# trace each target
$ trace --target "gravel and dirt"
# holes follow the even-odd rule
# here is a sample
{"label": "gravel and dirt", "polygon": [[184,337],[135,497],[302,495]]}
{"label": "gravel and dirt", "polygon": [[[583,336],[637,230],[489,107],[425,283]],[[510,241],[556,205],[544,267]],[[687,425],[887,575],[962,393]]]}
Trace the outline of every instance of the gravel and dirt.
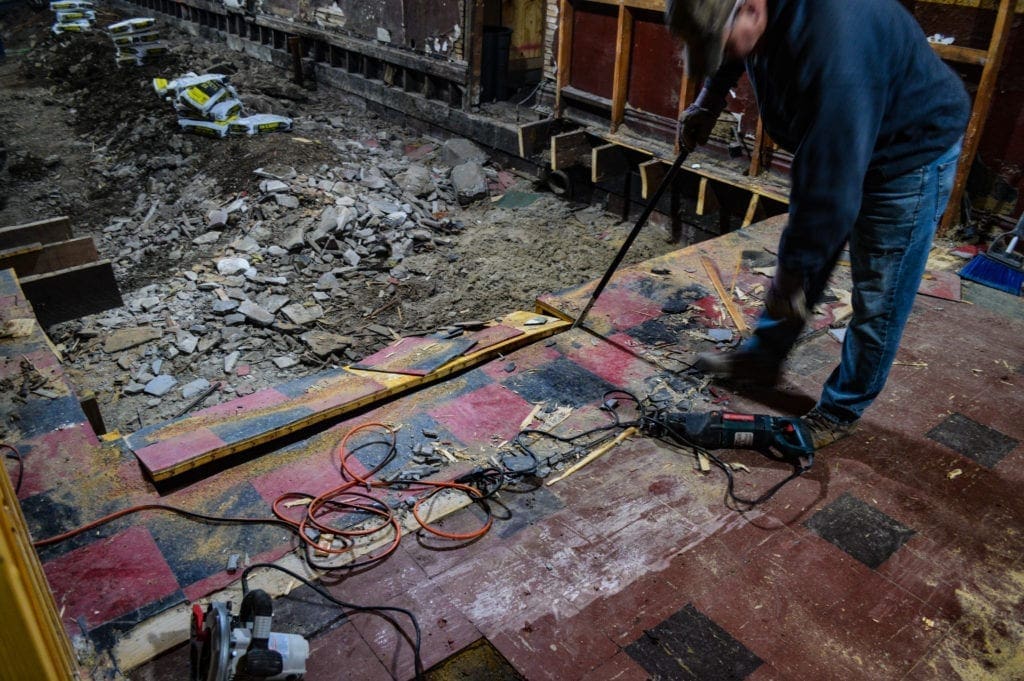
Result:
{"label": "gravel and dirt", "polygon": [[[49,330],[77,387],[95,393],[108,428],[127,433],[174,416],[210,386],[208,405],[368,355],[398,336],[434,330],[462,321],[491,319],[517,309],[531,309],[537,295],[600,277],[631,227],[595,206],[572,204],[546,191],[533,176],[503,165],[495,153],[473,162],[471,147],[408,129],[368,109],[363,101],[336,89],[291,83],[290,74],[211,42],[193,39],[165,23],[159,27],[171,50],[158,64],[116,67],[113,46],[101,27],[126,17],[101,7],[92,34],[56,37],[50,33],[51,14],[16,7],[0,17],[8,55],[0,64],[0,129],[8,160],[0,175],[0,225],[13,225],[61,215],[70,215],[76,236],[93,236],[102,257],[112,260],[126,307],[59,325]],[[220,139],[191,136],[179,130],[173,108],[153,91],[153,77],[173,78],[188,72],[227,74],[249,112],[285,115],[295,119],[292,132]],[[675,248],[663,229],[647,227],[626,258],[635,263]],[[464,163],[483,176],[486,195],[469,203],[450,168]],[[124,349],[107,341],[139,331],[150,340]],[[331,340],[327,350],[303,339],[315,330]],[[527,206],[506,208],[498,199],[511,192]]]}

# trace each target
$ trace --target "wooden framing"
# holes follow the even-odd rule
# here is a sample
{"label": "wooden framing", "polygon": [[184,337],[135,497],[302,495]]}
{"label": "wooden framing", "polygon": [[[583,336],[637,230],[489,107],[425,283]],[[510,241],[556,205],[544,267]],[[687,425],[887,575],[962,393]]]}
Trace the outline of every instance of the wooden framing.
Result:
{"label": "wooden framing", "polygon": [[587,133],[581,130],[551,136],[551,169],[555,171],[562,170],[579,164],[591,165],[592,146]]}
{"label": "wooden framing", "polygon": [[591,181],[596,183],[620,176],[630,171],[630,162],[622,146],[614,144],[606,144],[592,148]]}
{"label": "wooden framing", "polygon": [[719,206],[717,198],[713,190],[710,186],[710,180],[706,177],[701,177],[699,181],[696,214],[702,216],[709,212],[717,210]]}
{"label": "wooden framing", "polygon": [[110,260],[101,260],[92,237],[72,238],[72,228],[68,216],[54,218],[0,229],[0,265],[0,269],[12,269],[19,280],[23,292],[30,303],[40,324],[44,327],[124,305]]}
{"label": "wooden framing", "polygon": [[[999,69],[1006,46],[1013,17],[1015,0],[999,0],[990,45],[985,50],[955,45],[932,44],[932,48],[942,59],[981,67],[982,71],[949,204],[941,224],[940,233],[947,234],[959,218],[961,202],[970,168],[974,160],[989,111]],[[586,0],[592,3],[618,8],[614,65],[608,134],[615,134],[625,122],[631,66],[631,52],[637,10],[664,11],[665,0]],[[788,191],[762,185],[756,179],[770,167],[770,151],[775,147],[758,119],[750,162],[745,177],[734,177],[732,172],[721,173],[709,165],[707,169],[696,169],[697,175],[750,191],[752,196],[745,221],[748,225],[757,214],[761,197],[788,204]],[[563,116],[565,109],[563,91],[570,87],[570,68],[573,50],[573,28],[576,18],[572,0],[560,0],[557,75],[555,86],[555,117]],[[652,161],[639,164],[644,196],[648,196],[661,174],[659,162]],[[685,71],[680,84],[678,114],[693,100],[699,84],[686,77]],[[702,180],[698,200],[700,209],[710,209],[708,183]],[[593,177],[605,177],[599,162],[606,158],[606,151],[594,156]],[[559,169],[563,161],[552,156],[552,168]],[[679,139],[675,138],[675,152],[679,152]],[[657,151],[647,150],[652,157],[658,155]]]}
{"label": "wooden framing", "polygon": [[562,98],[562,91],[570,84],[571,53],[574,19],[574,10],[571,0],[560,0],[559,29],[557,63],[557,75],[554,110],[556,116],[560,116],[564,108],[564,102]]}
{"label": "wooden framing", "polygon": [[948,55],[956,61],[983,65],[982,72],[964,139],[953,189],[939,228],[939,235],[948,235],[958,223],[961,210],[961,204],[971,166],[975,158],[991,105],[999,70],[1008,39],[1012,22],[1015,0],[1000,0],[990,42],[983,62],[978,61],[981,51],[949,46],[935,47],[940,56]]}
{"label": "wooden framing", "polygon": [[91,263],[20,278],[22,289],[30,302],[40,323],[43,327],[122,306],[123,303],[110,260],[100,260]]}
{"label": "wooden framing", "polygon": [[46,244],[66,240],[72,238],[72,231],[70,219],[67,215],[35,222],[0,228],[0,249],[6,249],[33,244]]}
{"label": "wooden framing", "polygon": [[92,237],[81,237],[68,240],[45,244],[38,243],[20,247],[6,251],[0,251],[0,269],[12,268],[19,277],[48,273],[46,272],[89,264],[100,259]]}
{"label": "wooden framing", "polygon": [[548,118],[521,126],[517,130],[519,150],[520,157],[527,159],[533,158],[544,152],[550,143],[550,134],[555,120]]}
{"label": "wooden framing", "polygon": [[745,216],[742,223],[742,227],[747,227],[754,223],[760,207],[761,194],[752,193]]}
{"label": "wooden framing", "polygon": [[669,169],[669,165],[656,157],[649,160],[639,164],[639,170],[641,178],[641,196],[645,199],[649,198],[657,188],[663,180]]}
{"label": "wooden framing", "polygon": [[628,94],[632,44],[633,40],[634,18],[629,6],[621,5],[619,9],[617,28],[616,49],[613,79],[613,88],[611,114],[611,131],[614,133],[624,121],[626,102]]}
{"label": "wooden framing", "polygon": [[0,471],[0,574],[0,608],[4,614],[0,627],[0,668],[6,670],[3,677],[14,679],[43,679],[61,681],[82,678],[76,668],[73,653],[54,600],[30,537],[21,507],[6,472]]}

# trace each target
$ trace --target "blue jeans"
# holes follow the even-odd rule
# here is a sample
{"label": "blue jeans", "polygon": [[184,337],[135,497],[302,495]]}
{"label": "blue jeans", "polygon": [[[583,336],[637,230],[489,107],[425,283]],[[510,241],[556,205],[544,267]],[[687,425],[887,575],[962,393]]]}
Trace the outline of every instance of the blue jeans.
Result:
{"label": "blue jeans", "polygon": [[[893,362],[924,271],[936,227],[945,209],[953,184],[961,146],[958,142],[933,162],[898,177],[882,181],[865,183],[861,209],[850,236],[849,245],[853,285],[852,298],[853,314],[844,339],[840,363],[826,380],[817,408],[835,421],[850,422],[858,419],[883,389]],[[741,350],[764,355],[766,359],[782,361],[795,343],[804,325],[775,319],[763,313],[752,336]],[[837,251],[825,268],[805,283],[805,295],[810,306],[820,301],[838,257]]]}

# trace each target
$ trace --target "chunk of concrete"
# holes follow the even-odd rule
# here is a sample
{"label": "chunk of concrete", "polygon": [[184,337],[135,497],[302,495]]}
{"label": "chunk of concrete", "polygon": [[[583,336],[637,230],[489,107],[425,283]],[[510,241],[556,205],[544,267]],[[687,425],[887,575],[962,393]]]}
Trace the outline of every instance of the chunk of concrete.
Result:
{"label": "chunk of concrete", "polygon": [[316,304],[308,306],[296,303],[283,307],[281,311],[292,323],[299,325],[306,325],[311,323],[322,317],[324,313],[323,309],[320,305]]}
{"label": "chunk of concrete", "polygon": [[152,327],[131,327],[133,328],[120,329],[110,334],[106,339],[103,346],[103,350],[108,353],[113,353],[122,351],[161,338],[163,334],[162,330]]}
{"label": "chunk of concrete", "polygon": [[291,356],[284,356],[280,357],[277,357],[273,359],[274,364],[280,369],[285,369],[290,368],[298,364],[299,360]]}
{"label": "chunk of concrete", "polygon": [[339,335],[324,331],[318,330],[311,330],[299,336],[300,340],[307,345],[316,356],[322,358],[326,357],[336,352],[340,352],[351,345],[354,341],[353,337]]}
{"label": "chunk of concrete", "polygon": [[456,192],[457,198],[460,204],[466,205],[487,196],[487,181],[482,166],[478,163],[470,161],[457,166],[452,170],[451,177],[452,184]]}
{"label": "chunk of concrete", "polygon": [[238,301],[232,300],[222,300],[218,299],[213,301],[211,308],[213,313],[217,315],[226,315],[236,310],[239,306]]}
{"label": "chunk of concrete", "polygon": [[204,378],[199,378],[186,384],[181,388],[182,396],[186,399],[191,399],[198,396],[210,388],[211,384],[210,381]]}
{"label": "chunk of concrete", "polygon": [[441,152],[441,160],[452,167],[471,161],[481,165],[487,162],[488,156],[486,152],[478,146],[469,140],[464,138],[454,138],[446,141],[443,146]]}
{"label": "chunk of concrete", "polygon": [[220,258],[217,262],[217,269],[220,274],[226,276],[230,276],[243,273],[251,268],[250,263],[245,258],[235,257]]}
{"label": "chunk of concrete", "polygon": [[401,189],[412,196],[423,197],[427,196],[436,190],[436,186],[429,170],[426,166],[419,164],[413,164],[404,172],[398,175],[394,178]]}
{"label": "chunk of concrete", "polygon": [[245,318],[256,324],[263,326],[268,326],[274,322],[274,315],[270,313],[255,303],[247,300],[242,302],[238,308],[238,313],[245,316]]}
{"label": "chunk of concrete", "polygon": [[174,377],[166,374],[162,374],[152,379],[145,385],[144,392],[155,397],[162,397],[168,393],[178,382]]}

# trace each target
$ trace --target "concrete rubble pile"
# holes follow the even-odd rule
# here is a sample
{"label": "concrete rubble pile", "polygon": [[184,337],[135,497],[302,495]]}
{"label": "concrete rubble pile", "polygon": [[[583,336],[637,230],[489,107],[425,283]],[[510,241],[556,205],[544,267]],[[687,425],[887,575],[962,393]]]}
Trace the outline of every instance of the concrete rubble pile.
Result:
{"label": "concrete rubble pile", "polygon": [[[399,287],[414,275],[402,266],[406,257],[418,251],[446,248],[464,225],[448,216],[477,194],[478,187],[457,185],[451,164],[484,187],[496,171],[482,168],[487,155],[467,140],[451,140],[441,147],[425,143],[430,155],[411,159],[400,144],[387,149],[374,136],[358,141],[345,137],[333,139],[340,161],[337,165],[321,165],[314,174],[300,174],[290,167],[270,166],[255,170],[257,192],[219,196],[201,177],[192,181],[177,202],[164,206],[158,192],[140,195],[134,215],[115,220],[103,230],[103,251],[114,255],[116,268],[123,271],[147,257],[179,260],[198,249],[211,254],[162,283],[149,285],[125,297],[127,307],[96,317],[76,333],[79,339],[96,338],[97,360],[115,361],[122,373],[110,388],[126,395],[140,395],[154,408],[165,398],[196,399],[217,388],[229,395],[248,394],[261,386],[251,376],[256,365],[271,384],[318,367],[351,363],[394,338],[393,330],[373,324],[372,307],[361,306],[367,322],[358,329],[336,327],[332,316],[369,288],[379,290],[380,301],[398,294]],[[155,173],[156,183],[184,180],[189,171],[183,158]],[[302,124],[352,132],[352,120],[324,118]],[[181,153],[192,152],[192,141],[180,140]]]}
{"label": "concrete rubble pile", "polygon": [[159,96],[172,103],[179,116],[178,123],[182,130],[197,134],[222,138],[229,135],[251,136],[257,134],[279,131],[290,131],[293,123],[291,118],[270,114],[243,115],[243,104],[235,88],[229,83],[226,75],[214,73],[200,75],[190,72],[174,80],[158,78],[153,80],[153,88]]}
{"label": "concrete rubble pile", "polygon": [[139,17],[124,20],[107,26],[107,31],[115,47],[115,62],[118,66],[129,65],[142,66],[151,63],[168,52],[168,46],[161,40],[159,31],[156,27],[156,19],[147,17]]}
{"label": "concrete rubble pile", "polygon": [[54,34],[59,35],[67,33],[79,33],[91,31],[96,17],[93,2],[86,0],[55,0],[50,3],[50,8],[55,14],[56,20],[51,29]]}

